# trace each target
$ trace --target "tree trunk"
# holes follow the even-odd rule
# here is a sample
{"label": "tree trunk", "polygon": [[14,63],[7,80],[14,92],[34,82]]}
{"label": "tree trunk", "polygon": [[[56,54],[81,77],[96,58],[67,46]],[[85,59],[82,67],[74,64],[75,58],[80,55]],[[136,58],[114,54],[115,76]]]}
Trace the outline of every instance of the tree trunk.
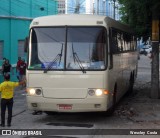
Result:
{"label": "tree trunk", "polygon": [[156,99],[158,99],[160,97],[159,88],[159,16],[160,16],[156,9],[155,8],[152,12],[152,56],[153,54],[152,59],[152,63],[151,78],[151,95],[150,93],[151,98]]}

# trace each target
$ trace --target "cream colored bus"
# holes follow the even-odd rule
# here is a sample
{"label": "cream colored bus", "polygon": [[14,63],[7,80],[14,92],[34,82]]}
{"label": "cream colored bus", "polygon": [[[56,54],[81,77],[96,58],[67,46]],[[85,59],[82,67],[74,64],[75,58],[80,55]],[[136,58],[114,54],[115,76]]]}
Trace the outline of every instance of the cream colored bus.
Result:
{"label": "cream colored bus", "polygon": [[106,16],[84,15],[56,15],[52,16],[48,16],[36,18],[33,20],[30,26],[30,32],[28,54],[28,65],[26,77],[27,77],[27,100],[29,109],[34,110],[38,110],[46,112],[48,114],[55,112],[99,112],[112,113],[115,105],[119,100],[127,91],[132,91],[133,85],[137,70],[137,61],[138,57],[136,49],[136,39],[133,34],[132,30],[128,27]]}

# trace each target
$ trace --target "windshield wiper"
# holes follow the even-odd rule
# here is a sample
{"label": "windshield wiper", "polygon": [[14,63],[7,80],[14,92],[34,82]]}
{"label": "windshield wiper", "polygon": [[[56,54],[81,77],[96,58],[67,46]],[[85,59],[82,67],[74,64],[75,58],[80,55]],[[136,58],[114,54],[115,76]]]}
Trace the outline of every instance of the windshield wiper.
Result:
{"label": "windshield wiper", "polygon": [[74,62],[75,64],[75,60],[77,62],[79,66],[83,73],[87,73],[86,72],[77,54],[74,50],[73,45],[72,43],[72,50]]}
{"label": "windshield wiper", "polygon": [[62,53],[57,54],[57,55],[53,60],[44,71],[44,73],[48,73],[46,72],[52,68],[52,64],[53,66],[59,59],[58,67],[60,65],[62,56],[63,49],[63,45],[62,43],[61,52]]}

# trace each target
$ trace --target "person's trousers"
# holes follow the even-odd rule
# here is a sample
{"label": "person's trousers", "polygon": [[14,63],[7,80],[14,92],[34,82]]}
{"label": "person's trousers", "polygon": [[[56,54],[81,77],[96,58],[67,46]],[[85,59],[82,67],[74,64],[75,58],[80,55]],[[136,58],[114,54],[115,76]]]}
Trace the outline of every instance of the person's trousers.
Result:
{"label": "person's trousers", "polygon": [[8,117],[7,124],[10,125],[11,124],[12,116],[12,112],[13,102],[13,98],[9,99],[6,99],[2,98],[1,101],[1,124],[4,124],[5,126],[5,117],[6,107],[8,110]]}

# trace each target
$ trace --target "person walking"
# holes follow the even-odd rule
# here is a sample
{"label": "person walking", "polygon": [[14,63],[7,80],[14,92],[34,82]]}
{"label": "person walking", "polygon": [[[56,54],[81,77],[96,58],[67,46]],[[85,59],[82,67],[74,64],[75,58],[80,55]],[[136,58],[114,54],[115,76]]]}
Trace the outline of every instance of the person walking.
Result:
{"label": "person walking", "polygon": [[151,62],[150,62],[152,65],[153,54],[151,50],[150,53],[149,52],[148,56],[151,60]]}
{"label": "person walking", "polygon": [[17,78],[20,82],[19,74],[20,70],[19,66],[20,68],[21,61],[22,63],[21,57],[18,57],[18,59],[16,67],[16,72]]}
{"label": "person walking", "polygon": [[24,79],[25,79],[26,72],[26,68],[27,66],[24,59],[22,59],[22,61],[20,63],[18,69],[19,67],[19,81],[20,81]]}
{"label": "person walking", "polygon": [[3,57],[3,64],[2,65],[5,63],[6,59],[7,58]]}
{"label": "person walking", "polygon": [[[12,72],[12,68],[11,64],[10,64],[8,59],[6,59],[3,64],[2,67],[3,76],[6,74],[10,74],[11,70]],[[13,75],[13,72],[12,73]]]}
{"label": "person walking", "polygon": [[3,81],[0,85],[1,99],[1,126],[4,127],[5,127],[5,116],[6,108],[8,108],[8,117],[7,124],[9,128],[11,125],[12,115],[13,99],[14,88],[20,85],[21,85],[25,84],[25,80],[20,82],[14,82],[10,81],[10,74],[5,74],[4,77],[4,83]]}

